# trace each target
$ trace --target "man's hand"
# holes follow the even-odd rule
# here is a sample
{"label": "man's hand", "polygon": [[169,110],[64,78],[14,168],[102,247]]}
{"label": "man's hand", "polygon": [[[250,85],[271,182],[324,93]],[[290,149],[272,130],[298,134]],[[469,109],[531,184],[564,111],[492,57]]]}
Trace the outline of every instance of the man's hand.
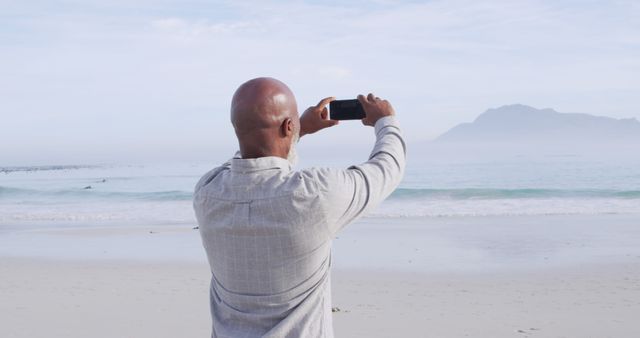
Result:
{"label": "man's hand", "polygon": [[328,111],[326,106],[336,99],[333,97],[328,97],[323,99],[315,106],[310,107],[306,109],[300,118],[300,137],[301,137],[307,134],[312,134],[318,131],[338,124],[338,120],[332,120],[328,119]]}
{"label": "man's hand", "polygon": [[366,117],[362,119],[362,124],[370,126],[374,126],[377,120],[383,117],[395,115],[395,111],[391,105],[387,100],[383,100],[369,93],[367,97],[363,95],[358,95],[358,99],[362,105],[364,110],[366,114]]}

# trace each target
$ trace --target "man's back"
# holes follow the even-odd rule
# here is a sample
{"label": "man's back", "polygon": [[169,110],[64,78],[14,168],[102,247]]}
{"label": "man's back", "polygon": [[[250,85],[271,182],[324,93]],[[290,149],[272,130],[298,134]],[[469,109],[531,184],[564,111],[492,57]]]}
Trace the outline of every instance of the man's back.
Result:
{"label": "man's back", "polygon": [[331,240],[340,229],[387,197],[400,182],[405,167],[405,146],[390,103],[371,95],[358,97],[368,115],[362,120],[363,124],[375,127],[376,143],[367,162],[344,169],[313,168],[294,173],[289,162],[297,138],[337,124],[328,120],[326,106],[333,98],[322,99],[319,104],[306,110],[299,120],[293,95],[286,85],[274,79],[258,78],[244,83],[236,92],[232,101],[231,115],[243,158],[238,154],[230,161],[204,175],[195,188],[194,207],[212,274],[210,297],[213,337],[332,337],[330,274],[331,258]]}
{"label": "man's back", "polygon": [[208,213],[199,215],[201,233],[212,269],[211,300],[215,336],[269,336],[280,337],[293,330],[303,336],[320,336],[323,325],[330,325],[330,307],[329,292],[324,292],[328,283],[330,259],[330,235],[323,201],[313,178],[306,176],[304,172],[292,172],[287,160],[276,157],[264,157],[259,159],[233,159],[228,167],[223,168],[205,188],[198,191],[196,209]]}
{"label": "man's back", "polygon": [[212,270],[211,299],[214,337],[257,337],[261,336],[282,337],[332,337],[330,288],[329,284],[331,259],[330,252],[331,240],[337,231],[387,196],[398,184],[404,168],[405,151],[397,123],[391,116],[376,123],[377,141],[369,161],[345,170],[314,168],[297,172],[292,171],[288,161],[278,157],[265,157],[254,159],[236,158],[204,175],[196,188],[194,203],[202,237]]}

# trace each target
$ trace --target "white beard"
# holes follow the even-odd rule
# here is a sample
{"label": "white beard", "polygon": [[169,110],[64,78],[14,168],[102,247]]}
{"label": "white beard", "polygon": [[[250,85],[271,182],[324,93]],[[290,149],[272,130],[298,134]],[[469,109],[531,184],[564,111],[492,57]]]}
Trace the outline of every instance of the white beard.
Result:
{"label": "white beard", "polygon": [[298,161],[298,158],[296,148],[297,143],[299,139],[299,134],[296,134],[292,139],[291,143],[290,150],[287,156],[287,159],[292,167],[295,167]]}

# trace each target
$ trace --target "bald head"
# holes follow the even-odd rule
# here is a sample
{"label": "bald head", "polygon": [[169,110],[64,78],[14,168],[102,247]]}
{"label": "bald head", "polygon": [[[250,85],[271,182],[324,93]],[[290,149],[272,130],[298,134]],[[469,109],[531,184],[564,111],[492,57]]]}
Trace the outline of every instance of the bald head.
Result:
{"label": "bald head", "polygon": [[299,120],[295,98],[290,89],[282,82],[272,78],[255,78],[241,85],[236,91],[233,97],[231,107],[231,120],[237,136],[243,158],[254,158],[268,156],[276,156],[287,158],[292,144],[292,140],[296,137],[299,131]]}

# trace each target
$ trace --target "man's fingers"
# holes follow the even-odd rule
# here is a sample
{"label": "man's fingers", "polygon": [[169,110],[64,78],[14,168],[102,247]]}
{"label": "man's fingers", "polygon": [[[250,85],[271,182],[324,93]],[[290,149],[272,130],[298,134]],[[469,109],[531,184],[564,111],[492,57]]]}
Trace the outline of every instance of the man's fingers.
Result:
{"label": "man's fingers", "polygon": [[363,104],[372,104],[376,102],[377,100],[381,100],[380,98],[376,96],[372,93],[369,93],[365,98],[365,96],[361,94],[357,97],[359,101]]}
{"label": "man's fingers", "polygon": [[373,103],[369,101],[368,101],[367,97],[363,96],[365,95],[360,94],[357,98],[363,106],[364,105],[369,105]]}
{"label": "man's fingers", "polygon": [[335,99],[335,97],[327,97],[323,99],[316,105],[316,108],[322,108],[324,107],[332,101],[336,100]]}
{"label": "man's fingers", "polygon": [[326,107],[325,106],[322,110],[320,115],[322,119],[327,119],[328,117],[328,111]]}

